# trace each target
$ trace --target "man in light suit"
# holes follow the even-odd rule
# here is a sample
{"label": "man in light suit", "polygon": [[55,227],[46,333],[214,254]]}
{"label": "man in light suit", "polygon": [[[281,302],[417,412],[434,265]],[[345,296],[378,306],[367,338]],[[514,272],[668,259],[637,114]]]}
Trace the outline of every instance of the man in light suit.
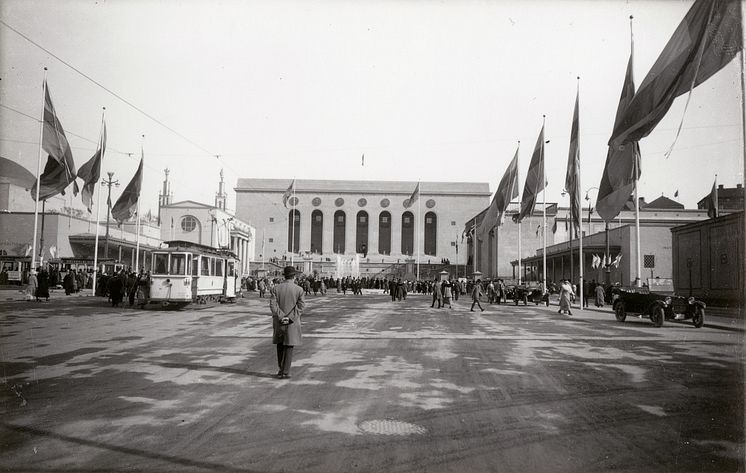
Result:
{"label": "man in light suit", "polygon": [[292,361],[293,347],[301,344],[302,333],[301,326],[302,311],[305,305],[303,289],[294,283],[295,270],[293,266],[286,266],[283,271],[285,280],[280,284],[276,285],[270,303],[273,321],[273,342],[277,348],[278,368],[277,377],[283,379],[290,378],[289,371]]}

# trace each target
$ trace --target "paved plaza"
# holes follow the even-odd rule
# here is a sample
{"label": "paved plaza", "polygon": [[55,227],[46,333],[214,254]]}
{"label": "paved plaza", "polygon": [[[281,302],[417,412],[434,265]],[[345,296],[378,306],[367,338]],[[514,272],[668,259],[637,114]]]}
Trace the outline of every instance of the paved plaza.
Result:
{"label": "paved plaza", "polygon": [[486,312],[470,312],[468,299],[461,299],[450,309],[431,309],[429,297],[414,295],[394,304],[384,294],[338,295],[307,297],[303,345],[296,349],[290,380],[278,380],[268,303],[252,294],[234,304],[196,306],[180,311],[113,309],[97,297],[54,297],[50,303],[0,301],[2,380],[0,434],[0,471],[305,472],[591,472],[595,471],[730,472],[744,471],[743,330],[731,320],[708,316],[706,327],[697,330],[689,323],[666,323],[661,329],[632,316],[622,325],[608,312],[575,310],[573,317],[556,314],[557,307],[485,305]]}

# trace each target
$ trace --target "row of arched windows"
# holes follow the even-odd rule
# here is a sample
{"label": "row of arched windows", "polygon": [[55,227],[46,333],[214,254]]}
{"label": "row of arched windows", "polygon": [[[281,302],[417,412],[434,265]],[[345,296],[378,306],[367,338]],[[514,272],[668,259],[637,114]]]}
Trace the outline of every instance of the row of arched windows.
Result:
{"label": "row of arched windows", "polygon": [[[359,211],[356,216],[355,227],[355,253],[368,253],[370,247],[369,236],[369,214],[365,211]],[[414,233],[415,229],[415,218],[412,212],[406,211],[401,216],[401,254],[415,255]],[[332,252],[340,254],[344,254],[346,250],[346,213],[342,210],[337,210],[333,216],[333,227]],[[391,255],[391,213],[383,210],[378,217],[378,254]],[[427,212],[424,217],[424,255],[436,256],[437,248],[437,217],[434,212]],[[324,217],[323,212],[317,209],[311,213],[311,253],[320,254],[324,252],[323,243]],[[301,215],[298,209],[289,211],[288,240],[288,251],[299,253],[300,247],[300,229]]]}

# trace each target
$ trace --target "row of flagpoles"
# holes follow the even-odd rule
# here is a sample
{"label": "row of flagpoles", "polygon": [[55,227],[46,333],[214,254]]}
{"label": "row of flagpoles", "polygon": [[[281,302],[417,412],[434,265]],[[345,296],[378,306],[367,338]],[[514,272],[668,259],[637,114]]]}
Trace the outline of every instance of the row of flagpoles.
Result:
{"label": "row of flagpoles", "polygon": [[[732,0],[696,0],[636,92],[633,77],[634,43],[632,33],[632,17],[630,17],[630,54],[603,173],[599,187],[596,210],[607,223],[617,217],[633,192],[635,205],[637,286],[640,282],[640,245],[638,183],[641,173],[639,140],[649,135],[666,114],[676,97],[688,93],[730,62],[743,48],[741,2]],[[506,169],[489,206],[479,225],[473,224],[471,229],[475,254],[474,259],[476,272],[476,240],[487,240],[487,234],[502,225],[504,214],[510,202],[518,196],[518,169],[519,143],[515,155]],[[539,192],[544,192],[547,183],[545,172],[545,119],[528,168],[522,198],[518,199],[519,212],[513,216],[513,221],[518,224],[518,282],[521,283],[521,220],[533,213]],[[575,229],[579,239],[580,265],[580,295],[582,301],[583,259],[580,200],[579,83],[578,84],[571,133],[565,188],[570,197],[571,232]],[[714,183],[707,212],[712,217],[717,216],[717,187]],[[612,264],[610,254],[601,258],[594,254],[593,267]],[[543,232],[543,286],[546,291],[546,232]],[[544,198],[543,228],[546,228],[546,202]],[[621,258],[619,254],[614,262],[617,266]]]}
{"label": "row of flagpoles", "polygon": [[[72,184],[74,196],[81,192],[81,198],[89,213],[92,213],[94,191],[101,175],[101,170],[106,148],[106,135],[105,108],[102,114],[100,136],[95,154],[76,172],[72,151],[65,134],[64,129],[56,113],[51,97],[45,72],[43,83],[43,105],[40,134],[40,146],[35,183],[30,192],[36,203],[34,217],[34,231],[32,243],[32,268],[36,268],[36,247],[38,232],[38,204],[58,194],[64,195],[67,188]],[[139,267],[139,198],[142,185],[144,151],[141,145],[141,159],[138,168],[133,177],[111,209],[112,217],[120,224],[138,214],[136,225],[137,231],[135,268]],[[98,204],[96,219],[96,234],[94,248],[94,267],[93,288],[95,292],[97,269],[100,208]],[[43,173],[41,170],[42,150],[48,154]],[[77,177],[83,180],[82,190],[78,188]],[[100,187],[96,198],[100,202]],[[112,206],[108,200],[107,205]]]}

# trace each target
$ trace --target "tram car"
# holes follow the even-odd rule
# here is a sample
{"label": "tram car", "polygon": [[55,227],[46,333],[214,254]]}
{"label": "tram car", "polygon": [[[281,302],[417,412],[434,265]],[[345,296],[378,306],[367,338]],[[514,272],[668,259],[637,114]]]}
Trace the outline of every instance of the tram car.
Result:
{"label": "tram car", "polygon": [[184,241],[169,241],[166,248],[153,251],[150,284],[149,302],[177,308],[193,303],[222,302],[233,302],[241,290],[241,279],[239,273],[240,261],[233,252]]}

